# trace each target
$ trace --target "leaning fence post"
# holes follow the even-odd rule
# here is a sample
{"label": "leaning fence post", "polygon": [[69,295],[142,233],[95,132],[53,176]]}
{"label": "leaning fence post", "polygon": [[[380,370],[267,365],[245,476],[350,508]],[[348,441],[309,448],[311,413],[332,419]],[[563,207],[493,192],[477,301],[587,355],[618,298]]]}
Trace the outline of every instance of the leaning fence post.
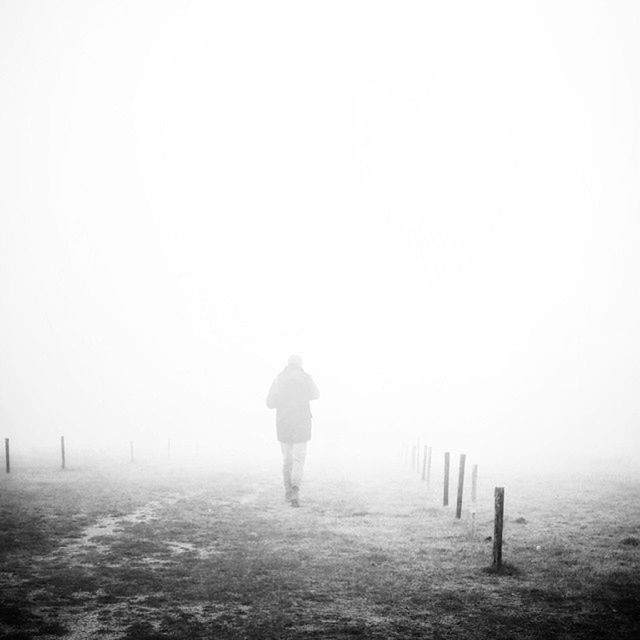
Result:
{"label": "leaning fence post", "polygon": [[443,506],[448,506],[449,486],[449,476],[450,456],[450,452],[445,452],[444,457],[444,478],[443,501]]}
{"label": "leaning fence post", "polygon": [[6,473],[10,473],[10,455],[9,438],[5,438],[5,451]]}
{"label": "leaning fence post", "polygon": [[457,520],[461,518],[462,507],[464,475],[465,467],[466,454],[460,454],[458,484],[457,495],[456,516]]}
{"label": "leaning fence post", "polygon": [[65,443],[64,436],[60,436],[61,450],[61,469],[65,469],[66,467],[65,454]]}
{"label": "leaning fence post", "polygon": [[499,570],[502,565],[502,548],[503,526],[504,504],[504,487],[495,487],[495,509],[494,530],[493,553],[493,568]]}

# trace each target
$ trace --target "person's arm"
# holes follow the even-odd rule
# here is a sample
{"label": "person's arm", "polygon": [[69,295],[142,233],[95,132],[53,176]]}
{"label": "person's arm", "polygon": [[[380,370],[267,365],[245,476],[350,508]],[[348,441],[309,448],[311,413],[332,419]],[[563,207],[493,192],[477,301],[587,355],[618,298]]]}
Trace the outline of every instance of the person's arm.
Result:
{"label": "person's arm", "polygon": [[310,375],[308,378],[309,383],[310,399],[311,400],[320,398],[319,397],[319,390],[317,386],[311,377]]}
{"label": "person's arm", "polygon": [[275,378],[269,390],[268,395],[266,399],[266,404],[269,409],[277,408],[278,396],[278,378]]}

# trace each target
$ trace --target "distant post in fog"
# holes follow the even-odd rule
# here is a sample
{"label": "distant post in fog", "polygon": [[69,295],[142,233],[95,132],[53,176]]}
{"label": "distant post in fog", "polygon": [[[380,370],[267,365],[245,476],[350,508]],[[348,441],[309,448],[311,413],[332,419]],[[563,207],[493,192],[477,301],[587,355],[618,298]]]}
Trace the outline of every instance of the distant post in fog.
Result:
{"label": "distant post in fog", "polygon": [[66,467],[65,452],[65,443],[64,436],[61,436],[60,440],[61,446],[61,469],[65,469]]}
{"label": "distant post in fog", "polygon": [[477,492],[477,487],[478,465],[474,464],[472,468],[472,486],[471,490],[472,512],[472,534],[475,534],[475,520],[476,514]]}
{"label": "distant post in fog", "polygon": [[463,489],[465,466],[466,454],[460,454],[459,465],[458,487],[457,490],[456,518],[459,519],[461,518],[462,507],[463,493]]}
{"label": "distant post in fog", "polygon": [[432,459],[432,448],[430,445],[428,449],[427,466],[426,480],[427,482],[427,488],[429,488],[430,484],[431,469]]}
{"label": "distant post in fog", "polygon": [[445,451],[444,458],[444,478],[443,501],[443,506],[448,506],[449,488],[449,477],[450,457],[450,453]]}
{"label": "distant post in fog", "polygon": [[426,467],[429,447],[426,444],[423,449],[422,468],[422,480],[424,481],[426,477]]}
{"label": "distant post in fog", "polygon": [[5,453],[6,473],[9,474],[10,472],[10,451],[9,438],[5,438]]}
{"label": "distant post in fog", "polygon": [[474,464],[472,468],[472,478],[471,499],[474,506],[477,500],[477,485],[478,469],[478,465]]}

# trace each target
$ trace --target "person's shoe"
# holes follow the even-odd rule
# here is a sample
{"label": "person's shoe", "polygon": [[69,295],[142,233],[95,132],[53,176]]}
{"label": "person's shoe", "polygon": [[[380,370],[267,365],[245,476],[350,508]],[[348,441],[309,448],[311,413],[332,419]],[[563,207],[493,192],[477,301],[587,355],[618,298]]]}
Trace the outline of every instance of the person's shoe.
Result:
{"label": "person's shoe", "polygon": [[290,503],[292,507],[296,507],[296,508],[300,506],[298,497],[299,491],[298,487],[294,486],[291,489],[291,496]]}

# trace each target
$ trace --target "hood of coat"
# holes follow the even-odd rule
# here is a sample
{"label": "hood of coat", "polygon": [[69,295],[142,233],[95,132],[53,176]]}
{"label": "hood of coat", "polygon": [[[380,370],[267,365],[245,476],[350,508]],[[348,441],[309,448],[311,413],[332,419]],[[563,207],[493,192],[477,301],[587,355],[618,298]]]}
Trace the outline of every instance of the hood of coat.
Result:
{"label": "hood of coat", "polygon": [[293,378],[307,375],[302,366],[295,364],[288,364],[282,371],[279,375],[279,377],[284,378]]}

